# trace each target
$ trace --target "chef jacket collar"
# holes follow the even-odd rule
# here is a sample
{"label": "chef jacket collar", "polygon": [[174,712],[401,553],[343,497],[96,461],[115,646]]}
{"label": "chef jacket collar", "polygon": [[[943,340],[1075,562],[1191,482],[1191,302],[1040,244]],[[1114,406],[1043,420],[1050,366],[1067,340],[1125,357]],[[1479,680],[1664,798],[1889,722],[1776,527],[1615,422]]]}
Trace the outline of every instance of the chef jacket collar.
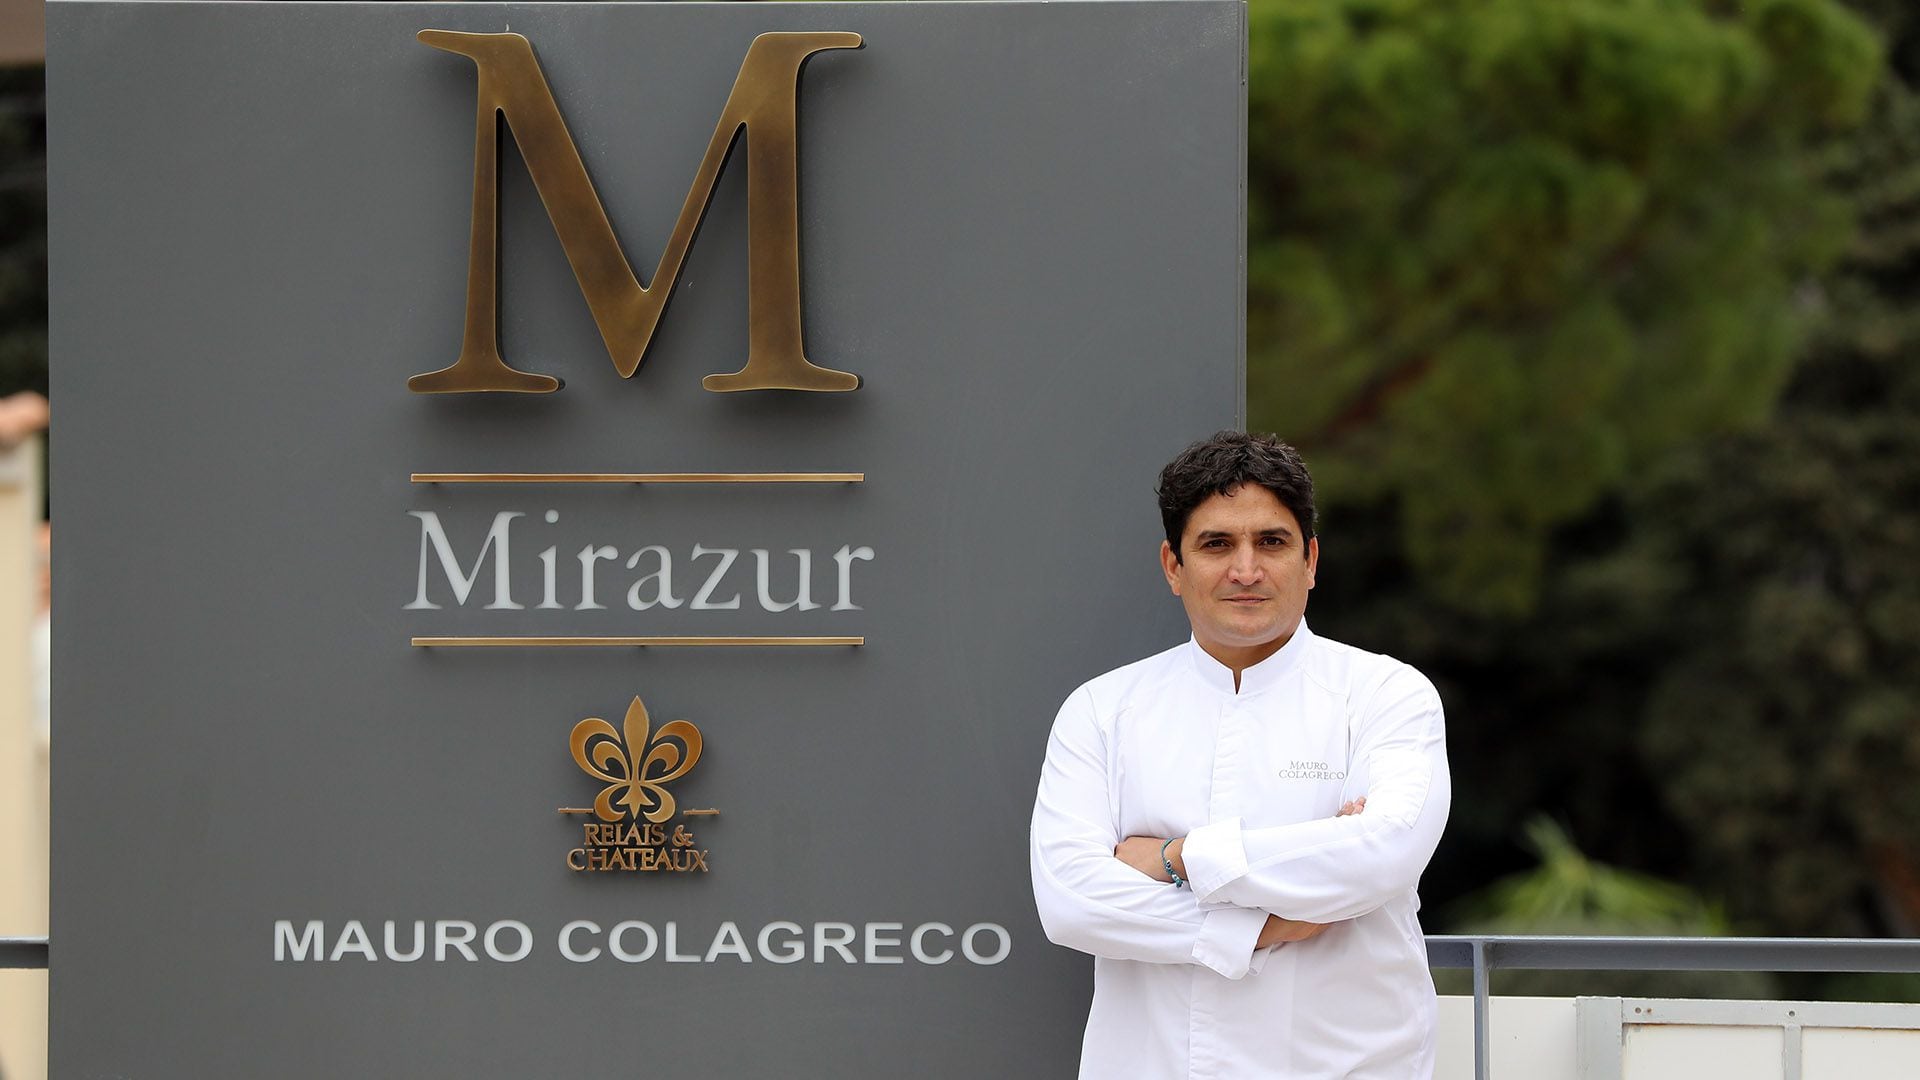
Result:
{"label": "chef jacket collar", "polygon": [[1204,684],[1224,694],[1244,696],[1259,693],[1278,685],[1300,667],[1313,636],[1303,617],[1288,643],[1267,659],[1242,670],[1239,689],[1235,689],[1233,671],[1205,651],[1193,637],[1188,638],[1187,650],[1195,671]]}

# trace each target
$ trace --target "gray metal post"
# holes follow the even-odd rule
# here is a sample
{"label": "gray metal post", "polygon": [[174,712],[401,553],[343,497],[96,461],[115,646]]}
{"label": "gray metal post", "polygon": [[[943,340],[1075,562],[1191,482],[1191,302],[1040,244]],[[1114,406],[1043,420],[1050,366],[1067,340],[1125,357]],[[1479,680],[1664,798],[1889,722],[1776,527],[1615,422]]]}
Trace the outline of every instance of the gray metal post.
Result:
{"label": "gray metal post", "polygon": [[1492,943],[1476,939],[1472,944],[1474,1002],[1474,1067],[1476,1080],[1488,1080],[1490,1067],[1490,1049],[1489,1042],[1490,1011],[1489,993],[1490,970],[1489,955]]}

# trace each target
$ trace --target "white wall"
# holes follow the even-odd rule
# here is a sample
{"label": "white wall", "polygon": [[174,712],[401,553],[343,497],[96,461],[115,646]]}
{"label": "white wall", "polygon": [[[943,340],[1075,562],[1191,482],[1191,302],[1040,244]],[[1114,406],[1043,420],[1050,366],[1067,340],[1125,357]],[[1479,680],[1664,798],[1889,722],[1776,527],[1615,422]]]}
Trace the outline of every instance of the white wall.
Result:
{"label": "white wall", "polygon": [[[1576,1051],[1576,1025],[1573,999],[1557,998],[1495,997],[1491,1002],[1490,1050],[1490,1080],[1580,1080]],[[1449,996],[1440,998],[1439,1060],[1434,1080],[1474,1080],[1473,998]]]}
{"label": "white wall", "polygon": [[[1920,1077],[1920,1004],[1894,1004],[1594,998],[1495,998],[1491,1007],[1489,1080],[1915,1080]],[[1472,1080],[1474,1075],[1472,998],[1441,998],[1439,1061],[1435,1080]]]}

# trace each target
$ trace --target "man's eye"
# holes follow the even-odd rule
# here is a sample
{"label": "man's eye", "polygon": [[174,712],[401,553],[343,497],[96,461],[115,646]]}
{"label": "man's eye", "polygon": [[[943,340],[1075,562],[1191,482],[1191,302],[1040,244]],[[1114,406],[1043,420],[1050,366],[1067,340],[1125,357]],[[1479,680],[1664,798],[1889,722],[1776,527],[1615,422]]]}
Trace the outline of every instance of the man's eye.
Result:
{"label": "man's eye", "polygon": [[1274,548],[1287,546],[1284,538],[1268,536],[1261,539],[1262,546]]}

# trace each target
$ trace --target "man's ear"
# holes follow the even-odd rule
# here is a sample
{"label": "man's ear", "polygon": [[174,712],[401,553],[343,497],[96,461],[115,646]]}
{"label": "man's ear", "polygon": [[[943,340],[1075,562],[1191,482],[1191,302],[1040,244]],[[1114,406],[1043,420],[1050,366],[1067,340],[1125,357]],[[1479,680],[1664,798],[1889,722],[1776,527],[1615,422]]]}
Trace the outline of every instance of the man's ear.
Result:
{"label": "man's ear", "polygon": [[1319,551],[1319,541],[1317,536],[1309,539],[1306,553],[1307,567],[1306,579],[1307,587],[1310,591],[1316,583],[1317,567]]}
{"label": "man's ear", "polygon": [[1180,565],[1175,552],[1170,542],[1163,540],[1160,549],[1160,559],[1164,575],[1172,592],[1176,596],[1180,595],[1180,587],[1178,575]]}

